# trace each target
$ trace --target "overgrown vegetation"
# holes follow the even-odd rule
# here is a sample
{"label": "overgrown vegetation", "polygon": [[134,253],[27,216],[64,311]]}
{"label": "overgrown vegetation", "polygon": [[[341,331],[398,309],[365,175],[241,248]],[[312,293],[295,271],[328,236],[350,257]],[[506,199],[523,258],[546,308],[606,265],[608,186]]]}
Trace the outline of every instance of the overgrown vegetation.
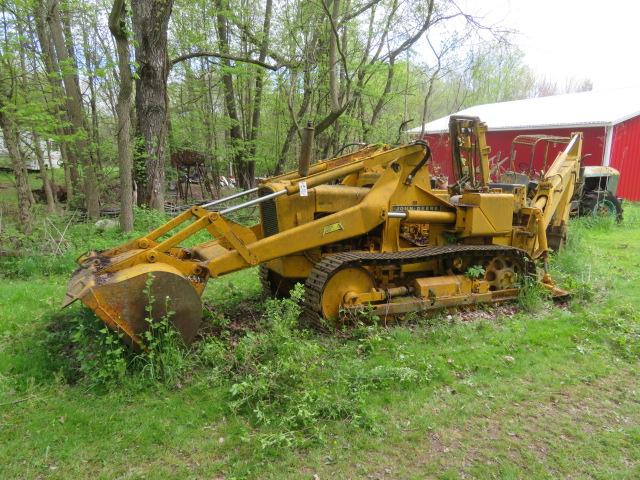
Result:
{"label": "overgrown vegetation", "polygon": [[[568,248],[551,260],[552,276],[574,295],[570,303],[557,305],[547,300],[535,286],[528,286],[515,305],[464,312],[444,312],[424,317],[412,314],[396,327],[367,322],[367,311],[349,328],[331,335],[301,329],[297,322],[301,289],[296,287],[291,299],[261,302],[255,272],[248,271],[213,282],[206,294],[209,310],[201,336],[191,348],[180,345],[169,325],[170,316],[154,325],[146,340],[148,351],[133,352],[88,311],[78,305],[58,311],[69,271],[39,271],[36,265],[72,257],[87,247],[84,239],[100,234],[106,244],[121,235],[116,231],[95,232],[95,227],[75,223],[68,227],[69,251],[60,257],[42,253],[34,264],[28,257],[1,260],[3,278],[0,289],[0,472],[4,478],[116,476],[178,477],[223,475],[232,478],[280,478],[317,473],[321,478],[383,476],[399,478],[433,476],[517,477],[568,476],[625,477],[638,466],[638,395],[627,388],[638,380],[635,367],[640,357],[640,293],[632,286],[638,283],[640,208],[628,205],[623,225],[590,219],[572,221]],[[566,421],[564,412],[584,412]],[[540,417],[526,417],[541,409]]]}
{"label": "overgrown vegetation", "polygon": [[[2,139],[0,166],[11,170],[12,195],[21,230],[27,234],[37,216],[31,214],[33,186],[25,167],[36,170],[48,214],[81,207],[95,221],[104,209],[120,207],[123,230],[130,231],[133,205],[161,210],[168,204],[191,203],[175,184],[181,179],[183,188],[194,188],[191,196],[211,198],[231,184],[245,189],[254,185],[257,177],[282,172],[294,166],[300,147],[301,129],[310,121],[315,127],[314,158],[327,158],[348,144],[407,141],[407,129],[469,106],[592,88],[589,79],[568,81],[564,88],[540,78],[525,64],[508,25],[486,25],[481,7],[443,0],[281,2],[221,0],[211,2],[126,0],[7,0],[1,3],[0,63],[0,127]],[[204,167],[195,174],[194,163]],[[136,199],[132,196],[135,177]]]}

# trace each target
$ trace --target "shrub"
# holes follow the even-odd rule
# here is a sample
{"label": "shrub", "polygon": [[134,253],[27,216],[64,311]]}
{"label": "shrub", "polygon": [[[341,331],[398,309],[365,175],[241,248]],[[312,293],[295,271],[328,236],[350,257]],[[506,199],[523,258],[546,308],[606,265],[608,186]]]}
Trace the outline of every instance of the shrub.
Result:
{"label": "shrub", "polygon": [[298,328],[298,319],[303,291],[301,284],[294,288],[290,299],[278,300],[273,299],[266,302],[266,323],[264,331],[249,334],[240,340],[230,356],[229,378],[231,385],[229,390],[232,410],[247,416],[256,424],[272,426],[277,432],[268,434],[259,439],[263,448],[300,445],[305,442],[322,438],[321,420],[334,419],[347,419],[360,421],[364,416],[360,392],[352,388],[346,378],[329,370],[322,359],[329,357],[326,349],[307,332]]}
{"label": "shrub", "polygon": [[[150,294],[153,279],[151,275],[146,283],[145,291],[149,303],[146,308],[148,328],[142,335],[143,347],[139,352],[124,344],[122,334],[115,333],[107,327],[93,314],[85,310],[85,314],[65,318],[67,325],[62,328],[57,327],[51,334],[50,346],[61,362],[65,379],[71,383],[80,382],[92,388],[108,389],[119,385],[129,378],[135,378],[137,383],[155,383],[171,386],[176,386],[194,363],[194,354],[184,346],[181,335],[173,327],[170,320],[173,313],[167,309],[167,314],[159,320],[152,320],[152,310],[157,300]],[[71,345],[63,343],[71,338]]]}
{"label": "shrub", "polygon": [[77,364],[77,368],[83,382],[91,387],[110,387],[121,383],[126,375],[128,364],[125,347],[120,336],[108,329],[104,324],[96,325],[97,319],[92,322],[78,322],[75,326],[71,339],[75,345],[74,354],[74,359]]}
{"label": "shrub", "polygon": [[142,335],[142,351],[133,358],[133,366],[142,378],[168,385],[176,385],[186,370],[192,365],[191,353],[186,349],[181,334],[171,325],[171,317],[175,314],[169,308],[169,298],[165,298],[165,314],[162,318],[154,320],[153,309],[156,305],[157,300],[152,294],[153,275],[149,274],[146,282],[144,291],[147,298],[147,304],[145,308],[147,328]]}

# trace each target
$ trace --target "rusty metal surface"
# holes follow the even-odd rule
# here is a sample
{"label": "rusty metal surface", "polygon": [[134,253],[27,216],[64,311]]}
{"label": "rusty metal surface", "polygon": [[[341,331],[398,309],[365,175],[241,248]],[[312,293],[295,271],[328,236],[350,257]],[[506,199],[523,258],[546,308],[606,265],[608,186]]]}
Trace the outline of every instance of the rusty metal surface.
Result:
{"label": "rusty metal surface", "polygon": [[[131,345],[139,347],[143,346],[141,335],[149,328],[149,320],[158,321],[166,317],[181,334],[186,344],[193,342],[201,321],[202,315],[201,299],[191,283],[174,268],[162,263],[138,265],[110,274],[98,274],[90,267],[79,268],[70,281],[63,307],[78,299],[95,313],[110,328],[123,334],[125,341]],[[151,305],[150,312],[147,311],[147,305]]]}

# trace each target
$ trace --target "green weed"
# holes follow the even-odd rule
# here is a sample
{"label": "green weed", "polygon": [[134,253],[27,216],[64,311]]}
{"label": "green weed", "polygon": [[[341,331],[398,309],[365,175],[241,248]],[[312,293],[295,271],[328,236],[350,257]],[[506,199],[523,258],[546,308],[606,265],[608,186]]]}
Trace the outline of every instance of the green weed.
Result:
{"label": "green weed", "polygon": [[623,304],[611,309],[606,309],[600,312],[595,313],[589,317],[590,324],[596,329],[605,332],[604,339],[613,347],[617,354],[628,360],[637,361],[640,357],[640,313],[634,305],[628,304]]}
{"label": "green weed", "polygon": [[475,265],[470,267],[469,267],[465,273],[465,277],[472,279],[477,279],[485,276],[485,270],[483,266],[479,265]]}
{"label": "green weed", "polygon": [[87,387],[102,390],[116,390],[126,384],[157,384],[171,387],[177,385],[194,363],[194,353],[185,347],[179,334],[171,324],[172,312],[166,308],[167,314],[158,320],[153,320],[152,313],[156,300],[150,292],[153,280],[151,275],[146,283],[145,290],[149,303],[146,308],[148,328],[142,335],[143,347],[139,352],[123,344],[123,335],[112,331],[91,312],[83,308],[79,315],[54,316],[48,329],[45,346],[49,356],[58,367],[57,374],[69,384],[79,383]]}
{"label": "green weed", "polygon": [[120,385],[124,379],[127,372],[128,363],[126,353],[126,348],[123,344],[121,336],[111,331],[99,321],[95,320],[89,323],[85,322],[76,323],[71,339],[75,346],[73,361],[77,366],[77,372],[84,383],[90,387],[109,388]]}
{"label": "green weed", "polygon": [[528,313],[535,313],[540,311],[544,306],[548,304],[549,298],[548,291],[536,280],[528,278],[525,278],[520,287],[517,300],[518,304],[522,310]]}
{"label": "green weed", "polygon": [[[623,224],[594,229],[581,221],[571,221],[568,248],[550,258],[551,276],[563,287],[571,286],[573,298],[567,309],[537,304],[539,292],[531,292],[531,310],[480,321],[445,320],[445,314],[424,319],[408,314],[410,325],[386,327],[365,317],[346,330],[323,335],[298,328],[299,292],[291,299],[256,305],[260,285],[254,271],[248,270],[212,282],[205,295],[213,313],[208,320],[216,334],[202,339],[190,349],[178,348],[188,364],[165,375],[156,356],[153,370],[134,360],[137,354],[115,341],[117,337],[87,310],[77,305],[58,313],[68,275],[41,275],[36,262],[26,277],[4,276],[0,283],[0,476],[8,478],[129,477],[168,478],[290,478],[318,476],[322,478],[424,478],[431,477],[516,478],[581,477],[588,478],[636,478],[640,445],[637,364],[640,354],[638,268],[640,208],[627,205]],[[97,236],[97,243],[120,243],[117,232],[94,233],[91,225],[74,225],[72,255],[84,246],[81,232]],[[251,307],[257,318],[238,328],[245,308]],[[147,342],[160,343],[169,321]]]}
{"label": "green weed", "polygon": [[[344,379],[327,377],[326,366],[321,359],[326,355],[323,346],[312,339],[307,331],[298,329],[299,304],[303,295],[302,285],[296,285],[290,299],[266,301],[266,322],[264,331],[249,334],[240,340],[229,356],[230,364],[229,374],[232,411],[248,416],[255,424],[273,427],[278,433],[270,433],[260,439],[263,448],[300,445],[322,438],[321,420],[354,419],[362,416],[359,399],[347,389],[348,385]],[[326,383],[318,382],[322,378]]]}
{"label": "green weed", "polygon": [[175,313],[169,309],[169,299],[165,298],[164,312],[167,312],[159,319],[155,319],[153,310],[157,305],[158,300],[152,295],[153,275],[150,273],[145,283],[144,293],[147,298],[147,303],[145,307],[147,328],[141,335],[142,345],[141,352],[134,356],[132,363],[133,370],[146,380],[172,386],[177,384],[184,374],[192,365],[192,354],[186,347],[179,332],[171,325],[171,319]]}
{"label": "green weed", "polygon": [[578,219],[571,226],[566,246],[559,252],[555,253],[551,256],[550,269],[551,275],[560,286],[570,292],[574,300],[581,301],[588,301],[592,299],[594,294],[594,285],[597,279],[597,275],[593,267],[593,255],[591,249],[584,240],[584,231],[586,223]]}
{"label": "green weed", "polygon": [[35,222],[32,234],[28,236],[24,235],[12,224],[6,225],[0,232],[0,243],[10,254],[5,256],[0,256],[0,279],[27,278],[42,276],[67,275],[76,267],[75,260],[80,254],[90,250],[101,250],[118,245],[128,240],[145,234],[168,219],[165,215],[157,211],[139,208],[135,212],[135,231],[123,235],[118,227],[102,230],[90,222],[81,221],[80,215],[74,211],[61,215],[48,215]]}

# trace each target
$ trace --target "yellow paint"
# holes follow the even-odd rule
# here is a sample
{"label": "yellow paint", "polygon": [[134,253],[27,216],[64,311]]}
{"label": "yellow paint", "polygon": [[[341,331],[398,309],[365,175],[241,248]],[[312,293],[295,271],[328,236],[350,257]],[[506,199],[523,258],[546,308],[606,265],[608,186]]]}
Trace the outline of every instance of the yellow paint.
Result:
{"label": "yellow paint", "polygon": [[[568,218],[568,207],[579,168],[582,140],[581,133],[557,158],[530,199],[522,188],[507,193],[488,187],[488,147],[485,140],[486,125],[476,120],[462,119],[459,131],[461,152],[469,158],[472,146],[479,149],[480,158],[475,167],[481,185],[471,188],[463,185],[461,194],[454,198],[445,190],[431,190],[431,177],[427,167],[412,172],[425,157],[425,146],[418,144],[397,147],[369,146],[354,153],[315,163],[304,178],[293,172],[262,181],[261,192],[286,192],[271,201],[272,223],[269,230],[260,223],[246,227],[196,205],[146,235],[105,251],[87,253],[77,261],[82,267],[71,280],[65,300],[66,305],[79,298],[92,309],[111,327],[121,330],[134,344],[140,332],[139,314],[130,313],[140,299],[141,279],[149,273],[158,273],[168,295],[174,290],[196,294],[185,304],[180,304],[186,318],[199,316],[187,308],[202,294],[208,279],[260,264],[265,264],[285,279],[304,280],[315,264],[326,255],[342,251],[397,252],[423,245],[438,246],[452,243],[511,245],[524,249],[533,257],[544,257],[547,253],[546,231],[549,226],[562,227]],[[385,289],[412,287],[421,299],[450,298],[445,302],[429,303],[445,305],[466,297],[490,301],[500,298],[501,292],[490,292],[484,279],[470,280],[437,261],[421,263],[354,268],[329,279],[322,300],[324,315],[335,315],[345,303],[379,302],[386,296]],[[202,231],[208,232],[212,239],[192,248],[184,248],[180,244]],[[301,197],[297,189],[303,180],[308,186],[308,196]],[[406,218],[388,218],[389,211],[405,211]],[[465,131],[475,134],[474,146]]]}

